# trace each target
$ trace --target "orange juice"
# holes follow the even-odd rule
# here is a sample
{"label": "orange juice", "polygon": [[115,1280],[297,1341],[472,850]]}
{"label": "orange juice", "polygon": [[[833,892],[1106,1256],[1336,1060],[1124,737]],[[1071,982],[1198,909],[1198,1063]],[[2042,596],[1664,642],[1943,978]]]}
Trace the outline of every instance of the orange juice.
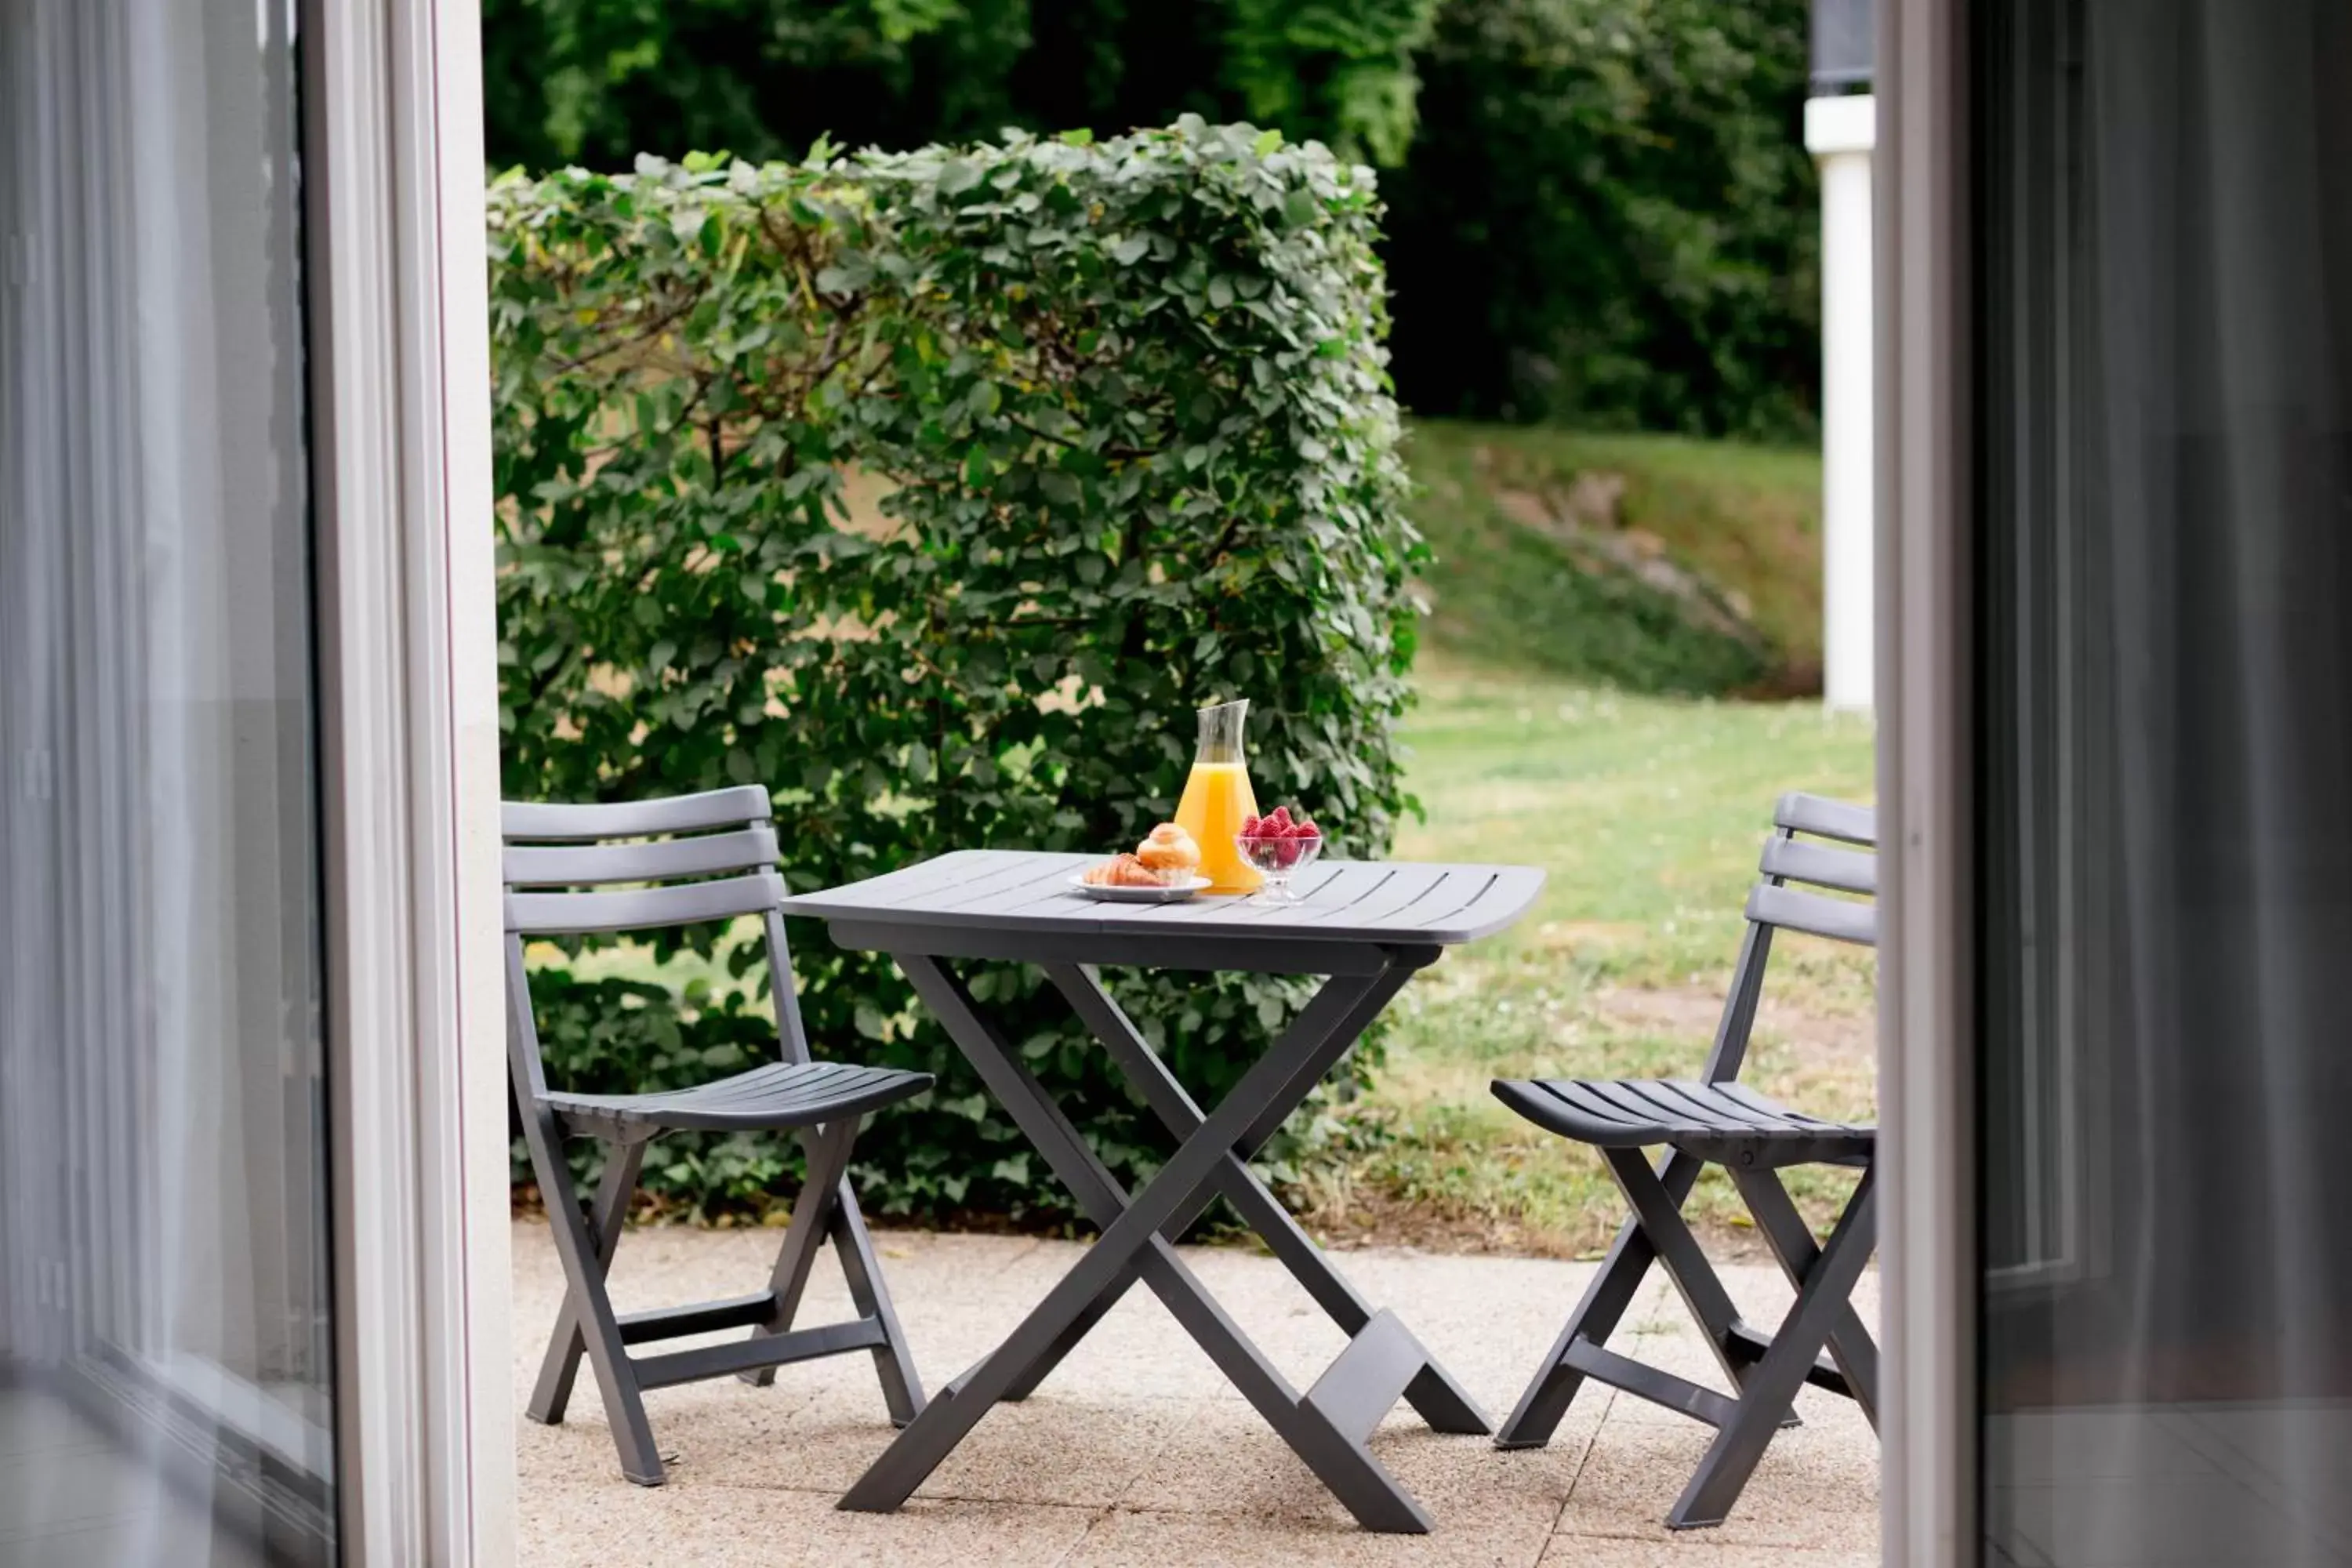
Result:
{"label": "orange juice", "polygon": [[1249,893],[1262,884],[1264,875],[1243,860],[1235,840],[1245,817],[1256,815],[1254,792],[1244,763],[1237,762],[1197,762],[1193,764],[1174,818],[1192,837],[1202,851],[1201,873],[1211,879],[1209,893]]}

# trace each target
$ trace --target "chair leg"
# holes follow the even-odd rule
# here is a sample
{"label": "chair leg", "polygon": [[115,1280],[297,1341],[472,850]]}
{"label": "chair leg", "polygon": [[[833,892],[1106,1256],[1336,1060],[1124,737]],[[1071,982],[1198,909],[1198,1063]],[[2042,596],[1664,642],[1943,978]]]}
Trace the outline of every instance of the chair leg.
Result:
{"label": "chair leg", "polygon": [[1638,1150],[1605,1148],[1602,1152],[1612,1173],[1693,1318],[1697,1321],[1724,1373],[1735,1389],[1745,1390],[1753,1370],[1729,1351],[1731,1330],[1738,1319],[1738,1310],[1681,1214],[1681,1204]]}
{"label": "chair leg", "polygon": [[1755,1364],[1732,1420],[1721,1429],[1667,1517],[1667,1525],[1677,1530],[1720,1524],[1735,1503],[1843,1312],[1874,1246],[1874,1169],[1868,1170],[1827,1243],[1805,1274],[1796,1300],[1764,1357]]}
{"label": "chair leg", "polygon": [[[525,1412],[530,1419],[546,1425],[562,1424],[586,1342],[573,1298],[568,1292],[547,1347],[539,1378]],[[608,1277],[612,1259],[641,1170],[646,1144],[636,1142],[610,1148],[594,1201],[593,1219],[597,1253],[596,1266],[600,1278]]]}
{"label": "chair leg", "polygon": [[[859,1126],[853,1119],[814,1130],[803,1140],[808,1153],[808,1177],[772,1275],[772,1316],[752,1334],[757,1338],[787,1332],[797,1314],[817,1249],[825,1241],[834,1245],[858,1317],[877,1322],[885,1342],[872,1352],[893,1425],[903,1427],[919,1413],[925,1399],[905,1332],[898,1318],[857,1201],[845,1173]],[[770,1367],[739,1374],[746,1382],[761,1387],[772,1384],[776,1368]]]}
{"label": "chair leg", "polygon": [[1511,1449],[1543,1447],[1549,1441],[1582,1384],[1584,1373],[1568,1363],[1570,1350],[1580,1339],[1605,1344],[1636,1294],[1655,1255],[1636,1224],[1623,1225],[1605,1259],[1514,1409],[1499,1427],[1494,1441],[1497,1448]]}
{"label": "chair leg", "polygon": [[[1600,1268],[1516,1406],[1496,1433],[1496,1447],[1509,1449],[1540,1447],[1549,1442],[1584,1382],[1585,1374],[1568,1362],[1571,1349],[1580,1340],[1604,1347],[1631,1305],[1658,1253],[1637,1219],[1629,1221],[1622,1227]],[[1654,1173],[1671,1205],[1678,1210],[1703,1168],[1701,1160],[1673,1150]]]}
{"label": "chair leg", "polygon": [[546,1198],[558,1253],[565,1273],[575,1321],[580,1325],[585,1355],[595,1373],[624,1474],[630,1481],[646,1486],[662,1485],[665,1472],[604,1283],[607,1254],[599,1254],[562,1156],[559,1132],[551,1111],[534,1106],[526,1114],[526,1131],[541,1191]]}
{"label": "chair leg", "polygon": [[[1613,1177],[1636,1214],[1622,1229],[1600,1269],[1495,1440],[1506,1449],[1539,1447],[1548,1442],[1588,1376],[1609,1376],[1591,1370],[1591,1356],[1579,1365],[1578,1346],[1602,1351],[1637,1293],[1652,1261],[1661,1261],[1734,1389],[1744,1389],[1754,1372],[1752,1363],[1732,1352],[1731,1343],[1739,1315],[1680,1212],[1705,1163],[1697,1156],[1674,1150],[1654,1170],[1637,1150],[1602,1150]],[[1780,1425],[1801,1425],[1793,1412],[1786,1412]]]}
{"label": "chair leg", "polygon": [[[818,1247],[830,1232],[858,1124],[856,1118],[811,1130],[803,1139],[807,1161],[806,1178],[772,1273],[770,1291],[774,1303],[770,1319],[753,1331],[753,1339],[785,1333],[793,1327]],[[767,1367],[738,1375],[756,1387],[772,1385],[776,1368]]]}
{"label": "chair leg", "polygon": [[[1820,1256],[1811,1236],[1776,1173],[1733,1168],[1729,1173],[1789,1281],[1800,1289]],[[1828,1348],[1853,1399],[1875,1432],[1877,1428],[1877,1351],[1875,1342],[1849,1301],[1835,1321],[1828,1337]]]}
{"label": "chair leg", "polygon": [[832,1238],[857,1315],[878,1322],[886,1342],[871,1352],[889,1415],[895,1426],[904,1427],[913,1421],[925,1405],[926,1398],[904,1331],[900,1324],[859,1205],[845,1176],[838,1184],[838,1195],[833,1212]]}

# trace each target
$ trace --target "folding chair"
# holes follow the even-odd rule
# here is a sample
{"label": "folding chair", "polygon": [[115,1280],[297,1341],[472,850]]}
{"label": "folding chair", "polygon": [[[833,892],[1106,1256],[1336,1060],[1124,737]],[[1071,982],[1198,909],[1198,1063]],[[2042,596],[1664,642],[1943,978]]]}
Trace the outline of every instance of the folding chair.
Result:
{"label": "folding chair", "polygon": [[[1737,1082],[1755,1017],[1774,931],[1786,929],[1874,946],[1874,908],[1801,889],[1796,884],[1875,895],[1874,814],[1866,808],[1794,793],[1781,797],[1746,910],[1748,924],[1713,1047],[1699,1079],[1495,1081],[1496,1098],[1538,1126],[1598,1149],[1634,1212],[1495,1442],[1507,1449],[1546,1444],[1587,1377],[1712,1424],[1718,1433],[1665,1521],[1678,1530],[1722,1523],[1777,1428],[1796,1423],[1790,1405],[1804,1383],[1854,1399],[1876,1429],[1876,1347],[1849,1301],[1874,1243],[1874,1128],[1822,1121],[1782,1106]],[[1742,1321],[1680,1213],[1704,1163],[1724,1165],[1798,1297],[1776,1332],[1766,1334]],[[1662,1261],[1734,1389],[1733,1398],[1605,1348],[1654,1260]],[[1862,1179],[1825,1246],[1817,1248],[1777,1172],[1802,1163],[1859,1167]],[[1654,1169],[1642,1151],[1663,1145],[1670,1152]],[[1829,847],[1820,838],[1864,848]]]}
{"label": "folding chair", "polygon": [[[905,1426],[925,1402],[913,1363],[846,1173],[862,1115],[927,1089],[929,1074],[810,1060],[780,910],[783,894],[766,791],[750,786],[628,805],[507,804],[503,809],[510,1079],[568,1288],[527,1414],[545,1425],[562,1422],[583,1354],[593,1367],[625,1477],[643,1486],[661,1485],[665,1472],[644,1412],[643,1391],[734,1373],[764,1387],[780,1364],[864,1349],[872,1352],[891,1420]],[[525,939],[681,926],[748,915],[763,918],[782,1059],[695,1088],[635,1095],[574,1094],[546,1086],[525,967]],[[807,1174],[766,1289],[737,1298],[616,1317],[604,1282],[650,1140],[665,1131],[795,1131],[807,1152]],[[859,1316],[849,1323],[793,1327],[817,1249],[833,1243]],[[562,1152],[565,1137],[596,1137],[610,1145],[592,1212],[584,1215]],[[749,1338],[659,1354],[630,1355],[626,1345],[748,1327]]]}

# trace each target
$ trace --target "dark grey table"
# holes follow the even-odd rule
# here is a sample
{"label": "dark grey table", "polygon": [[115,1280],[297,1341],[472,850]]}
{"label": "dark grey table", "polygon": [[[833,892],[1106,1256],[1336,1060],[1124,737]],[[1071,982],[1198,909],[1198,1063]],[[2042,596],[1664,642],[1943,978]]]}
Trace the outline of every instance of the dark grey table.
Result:
{"label": "dark grey table", "polygon": [[[1436,1431],[1486,1435],[1490,1421],[1391,1311],[1372,1310],[1341,1277],[1246,1164],[1418,970],[1436,961],[1443,948],[1499,931],[1525,913],[1543,882],[1539,870],[1511,867],[1330,862],[1300,872],[1297,905],[1208,896],[1171,906],[1110,904],[1077,896],[1067,881],[1097,856],[964,850],[858,883],[786,900],[786,912],[824,920],[841,947],[889,952],[998,1099],[1101,1232],[1096,1244],[1002,1345],[941,1390],[841,1500],[845,1509],[887,1512],[900,1505],[997,1401],[1025,1398],[1138,1279],[1147,1283],[1230,1380],[1368,1530],[1426,1532],[1431,1518],[1368,1450],[1365,1438],[1401,1396]],[[945,959],[1035,962],[1181,1145],[1157,1175],[1132,1196],[1112,1178]],[[1213,1111],[1204,1114],[1100,985],[1092,966],[1106,964],[1328,976],[1308,1005]],[[1171,1243],[1222,1195],[1350,1338],[1350,1343],[1301,1396],[1205,1290]]]}

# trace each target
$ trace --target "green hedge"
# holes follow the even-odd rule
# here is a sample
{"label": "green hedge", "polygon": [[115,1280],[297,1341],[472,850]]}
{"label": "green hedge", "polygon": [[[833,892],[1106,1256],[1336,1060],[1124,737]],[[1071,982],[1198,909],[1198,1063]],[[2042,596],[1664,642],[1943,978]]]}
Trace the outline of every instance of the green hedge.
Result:
{"label": "green hedge", "polygon": [[[1403,808],[1396,734],[1413,640],[1406,583],[1422,549],[1405,516],[1371,175],[1311,145],[1193,121],[1097,145],[1082,136],[751,167],[711,158],[497,183],[490,209],[506,791],[514,797],[620,800],[757,780],[772,789],[787,879],[798,889],[869,875],[961,846],[1116,848],[1171,811],[1190,757],[1193,708],[1234,694],[1253,698],[1253,765],[1262,798],[1305,800],[1348,854],[1381,852]],[[819,1053],[933,1069],[941,1085],[867,1133],[862,1181],[886,1212],[1060,1213],[1066,1200],[888,965],[794,926],[802,1004]],[[685,944],[722,967],[593,963],[554,964],[535,983],[555,1079],[594,1089],[688,1082],[745,1064],[768,1026],[738,987],[751,955],[707,931]],[[1299,981],[1117,973],[1114,990],[1196,1094],[1218,1097],[1305,998]],[[1166,1143],[1057,1003],[1024,969],[980,969],[974,987],[1005,1009],[1024,1054],[1125,1178],[1151,1169]],[[772,1140],[678,1140],[648,1184],[706,1211],[790,1192],[791,1152]]]}

